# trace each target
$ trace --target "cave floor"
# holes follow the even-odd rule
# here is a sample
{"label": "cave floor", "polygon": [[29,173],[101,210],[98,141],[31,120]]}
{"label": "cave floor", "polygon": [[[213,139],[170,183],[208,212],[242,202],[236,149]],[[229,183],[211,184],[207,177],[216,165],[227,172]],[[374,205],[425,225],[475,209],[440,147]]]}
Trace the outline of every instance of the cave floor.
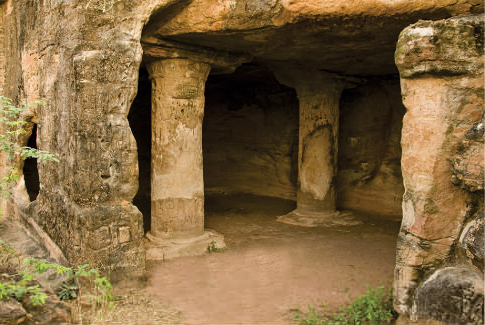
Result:
{"label": "cave floor", "polygon": [[294,209],[294,201],[248,195],[229,195],[219,193],[206,196],[206,228],[214,229],[225,236],[227,247],[225,251],[194,257],[185,257],[148,265],[148,284],[145,293],[170,306],[171,310],[178,310],[178,320],[184,324],[294,324],[293,318],[299,307],[305,310],[308,303],[318,308],[327,302],[329,310],[336,309],[347,302],[346,287],[351,298],[364,293],[368,284],[374,287],[382,285],[389,286],[393,277],[396,241],[400,222],[381,217],[355,214],[355,218],[362,221],[362,225],[307,228],[277,223],[275,218]]}
{"label": "cave floor", "polygon": [[[363,223],[356,226],[340,226],[305,228],[276,222],[276,217],[294,209],[294,201],[248,195],[228,195],[220,193],[206,196],[206,227],[213,229],[224,235],[227,246],[225,251],[193,257],[183,257],[162,262],[152,262],[147,265],[148,280],[146,288],[130,289],[115,286],[116,308],[93,313],[89,307],[82,317],[91,324],[130,324],[134,325],[177,324],[295,324],[294,317],[299,308],[305,310],[308,303],[318,309],[326,302],[329,310],[336,309],[347,302],[346,287],[351,298],[364,293],[368,284],[374,287],[381,285],[388,286],[393,277],[396,241],[400,221],[354,213],[354,217]],[[0,230],[0,238],[11,241],[16,249],[28,255],[42,257],[47,253],[28,250],[36,244],[20,229],[9,224]],[[76,301],[72,306],[74,320],[79,322]]]}

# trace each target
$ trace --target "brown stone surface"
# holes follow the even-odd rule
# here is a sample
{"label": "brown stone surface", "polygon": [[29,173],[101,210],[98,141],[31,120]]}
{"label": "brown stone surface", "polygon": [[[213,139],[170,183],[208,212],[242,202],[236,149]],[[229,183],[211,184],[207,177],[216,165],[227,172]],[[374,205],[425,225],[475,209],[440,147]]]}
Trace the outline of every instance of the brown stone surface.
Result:
{"label": "brown stone surface", "polygon": [[204,171],[205,192],[248,193],[264,196],[296,199],[298,143],[298,100],[294,90],[278,83],[271,71],[264,67],[250,64],[241,66],[235,73],[227,75],[211,75],[206,86],[206,102],[203,129]]}
{"label": "brown stone surface", "polygon": [[297,206],[296,210],[278,218],[278,221],[295,225],[312,226],[325,223],[326,220],[336,218],[338,214],[336,210],[336,184],[338,153],[339,107],[340,97],[344,87],[344,82],[336,75],[314,70],[300,70],[288,67],[276,69],[276,77],[282,83],[295,88],[299,101],[299,128]]}
{"label": "brown stone surface", "polygon": [[20,324],[24,322],[27,314],[21,303],[11,298],[5,299],[0,300],[0,323],[4,325],[15,325]]}
{"label": "brown stone surface", "polygon": [[402,196],[404,192],[400,161],[401,157],[401,148],[400,144],[402,125],[402,119],[405,109],[402,105],[399,86],[396,80],[390,80],[370,81],[355,88],[346,90],[342,94],[340,111],[339,154],[337,182],[337,204],[340,209],[350,209],[391,216],[400,219],[402,215]]}
{"label": "brown stone surface", "polygon": [[473,219],[464,226],[460,239],[459,243],[460,247],[463,251],[465,256],[478,268],[483,272],[484,268],[484,243],[485,239],[484,232],[484,224],[485,224],[483,207],[480,207],[473,216]]}
{"label": "brown stone surface", "polygon": [[[70,262],[76,264],[88,262],[114,270],[135,277],[144,275],[144,263],[143,235],[141,215],[134,205],[122,205],[122,202],[131,202],[137,190],[137,179],[138,171],[136,146],[126,118],[132,100],[136,92],[136,85],[142,53],[139,41],[142,27],[152,10],[169,2],[131,4],[118,2],[115,8],[103,13],[95,7],[86,8],[84,3],[53,2],[25,5],[8,0],[2,26],[9,26],[9,36],[5,43],[10,58],[20,58],[7,67],[5,95],[17,99],[43,98],[47,103],[37,111],[38,133],[38,147],[59,154],[60,163],[39,166],[40,193],[31,210],[36,220],[62,249]],[[129,227],[130,240],[126,242],[126,235],[120,240],[120,228],[125,235]]]}
{"label": "brown stone surface", "polygon": [[151,190],[151,235],[160,238],[170,238],[200,236],[204,230],[204,199],[202,143],[202,122],[204,111],[204,85],[210,69],[208,64],[193,61],[185,59],[172,59],[155,61],[147,65],[152,83],[152,143]]}
{"label": "brown stone surface", "polygon": [[22,302],[25,308],[29,315],[24,323],[26,325],[67,325],[72,323],[71,312],[71,307],[66,302],[60,301],[56,294],[52,295],[51,293],[46,299],[44,304],[40,306],[34,306],[29,298],[24,298]]}
{"label": "brown stone surface", "polygon": [[[401,314],[408,315],[416,287],[434,269],[442,267],[444,262],[457,263],[460,258],[454,250],[465,221],[471,220],[483,188],[483,138],[471,136],[483,117],[483,23],[480,17],[463,17],[441,20],[453,16],[483,12],[483,2],[479,0],[386,1],[382,0],[336,1],[305,0],[223,1],[202,0],[112,1],[0,1],[1,24],[0,83],[3,93],[17,102],[44,99],[46,104],[25,115],[29,132],[18,139],[24,145],[37,122],[37,146],[59,155],[60,162],[39,166],[39,196],[31,203],[23,181],[19,183],[12,198],[2,209],[7,216],[29,215],[43,228],[73,264],[90,263],[111,270],[113,278],[143,278],[145,271],[144,227],[148,230],[147,220],[132,202],[138,190],[139,160],[149,148],[137,145],[128,121],[128,114],[136,93],[145,46],[144,67],[154,58],[198,61],[216,73],[228,73],[244,62],[251,62],[285,76],[299,97],[302,118],[300,127],[298,205],[307,209],[336,211],[339,190],[334,183],[337,178],[338,126],[340,95],[344,87],[352,88],[377,78],[383,84],[399,70],[406,113],[403,124],[402,176],[406,190],[403,201],[404,218],[398,245],[396,276],[396,306]],[[373,161],[367,165],[375,174],[366,187],[356,185],[343,191],[342,207],[355,198],[365,202],[385,191],[389,198],[397,196],[400,179],[392,159],[399,155],[396,146],[399,124],[393,108],[383,105],[375,125],[375,133],[359,137],[370,142],[374,139],[379,150],[359,151],[359,156]],[[153,193],[194,188],[197,195],[186,198],[171,193],[168,200],[196,218],[179,227],[180,234],[203,232],[203,191],[200,141],[201,117],[186,120],[188,128],[195,127],[199,135],[190,151],[199,162],[176,174],[171,184],[194,172],[199,181],[152,189]],[[195,86],[169,90],[168,99],[184,101],[201,90],[202,81]],[[291,195],[291,175],[260,191]],[[292,144],[286,142],[278,152],[285,152],[285,162],[266,170],[290,171],[295,163],[288,153]],[[396,50],[395,43],[401,30],[420,19],[433,19],[437,22],[422,21],[402,33]],[[185,113],[168,116],[167,124],[176,125],[175,119],[185,119]],[[22,169],[21,159],[1,162],[3,167],[10,165]],[[171,158],[172,170],[185,165],[185,158],[175,160]],[[192,136],[188,134],[172,150],[183,151],[184,141]],[[383,207],[388,214],[396,209],[397,201]],[[382,92],[374,87],[368,91],[382,99]],[[363,111],[373,101],[372,97],[363,100]],[[171,219],[153,219],[155,233],[158,221]],[[387,143],[380,138],[389,131]],[[383,120],[391,122],[386,132]],[[361,171],[360,180],[369,176]],[[370,211],[370,203],[362,203]]]}
{"label": "brown stone surface", "polygon": [[327,211],[331,213],[336,210],[336,180],[338,153],[339,102],[344,85],[336,76],[316,71],[296,70],[286,69],[282,71],[277,71],[276,76],[283,83],[295,88],[299,101],[298,187],[297,194],[297,210],[316,212]]}
{"label": "brown stone surface", "polygon": [[334,1],[312,0],[299,1],[279,0],[260,0],[230,1],[194,0],[187,4],[185,8],[178,7],[171,10],[163,11],[152,17],[144,32],[144,38],[164,38],[180,43],[196,44],[206,47],[238,53],[248,53],[258,60],[266,62],[293,62],[299,65],[323,70],[355,75],[381,75],[397,73],[393,58],[397,37],[402,29],[420,19],[438,19],[471,12],[480,13],[483,9],[483,3],[479,0],[442,1],[438,0],[428,1],[421,0],[405,1],[360,0],[351,2],[343,0]]}
{"label": "brown stone surface", "polygon": [[484,319],[484,293],[483,274],[466,268],[454,267],[446,267],[435,272],[421,284],[416,293],[416,297],[411,316],[411,320],[435,319],[446,324],[482,324]]}
{"label": "brown stone surface", "polygon": [[453,173],[452,180],[453,184],[458,185],[467,190],[472,192],[483,191],[485,177],[484,172],[485,168],[484,163],[484,149],[483,145],[484,139],[484,131],[483,120],[468,131],[458,146],[457,151],[453,159]]}
{"label": "brown stone surface", "polygon": [[[446,263],[460,263],[452,248],[459,238],[465,222],[477,208],[475,195],[454,185],[457,175],[453,173],[453,158],[457,167],[458,173],[469,168],[475,174],[483,173],[477,160],[468,159],[475,154],[463,154],[463,140],[481,120],[484,112],[483,85],[483,16],[470,16],[432,22],[420,22],[404,30],[401,34],[396,51],[396,63],[400,71],[403,102],[407,109],[403,122],[401,163],[405,189],[403,201],[403,219],[397,247],[397,262],[395,276],[395,306],[400,314],[409,315],[411,304],[422,304],[428,297],[423,293],[414,297],[414,291],[428,271],[441,267]],[[428,318],[440,320],[436,313],[447,313],[444,308],[415,315],[416,320],[424,321]],[[459,314],[448,319],[461,319]],[[462,160],[456,159],[457,151]],[[468,185],[464,188],[476,190]],[[468,322],[460,320],[459,324]]]}

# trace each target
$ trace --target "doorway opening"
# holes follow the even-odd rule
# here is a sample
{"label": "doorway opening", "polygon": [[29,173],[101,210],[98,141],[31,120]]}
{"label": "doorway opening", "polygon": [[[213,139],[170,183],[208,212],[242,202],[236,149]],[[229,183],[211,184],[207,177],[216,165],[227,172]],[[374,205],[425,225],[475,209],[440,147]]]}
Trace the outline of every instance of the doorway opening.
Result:
{"label": "doorway opening", "polygon": [[139,209],[143,216],[144,233],[146,233],[150,230],[151,218],[151,184],[150,180],[151,170],[151,83],[146,69],[142,66],[139,71],[138,90],[137,94],[132,104],[128,117],[129,124],[137,144],[138,156],[139,178],[139,188],[137,193],[133,200],[133,204]]}
{"label": "doorway opening", "polygon": [[296,191],[298,172],[298,101],[295,90],[280,84],[272,72],[263,66],[252,63],[242,65],[234,73],[221,75],[215,74],[210,75],[207,81],[205,91],[205,110],[203,128],[204,181],[205,191],[205,219],[207,227],[212,227],[211,216],[223,213],[249,212],[255,209],[264,210],[277,216],[293,210],[296,206]]}

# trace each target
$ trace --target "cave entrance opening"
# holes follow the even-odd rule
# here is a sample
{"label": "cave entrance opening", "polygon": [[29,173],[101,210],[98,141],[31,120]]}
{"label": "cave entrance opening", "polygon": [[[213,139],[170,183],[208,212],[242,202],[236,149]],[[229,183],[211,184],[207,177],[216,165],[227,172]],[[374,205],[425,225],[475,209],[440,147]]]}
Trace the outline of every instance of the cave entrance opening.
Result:
{"label": "cave entrance opening", "polygon": [[230,74],[210,74],[206,83],[205,94],[205,110],[203,126],[203,141],[205,204],[205,215],[206,227],[214,228],[212,216],[225,214],[228,219],[230,215],[250,214],[256,211],[266,211],[274,217],[286,213],[295,208],[298,167],[298,101],[295,90],[278,83],[272,71],[258,64],[244,64]]}
{"label": "cave entrance opening", "polygon": [[[206,227],[215,228],[211,221],[211,215],[224,213],[233,214],[238,211],[268,208],[276,216],[285,214],[295,208],[298,179],[298,155],[299,103],[295,90],[279,83],[270,69],[254,63],[244,64],[231,74],[210,74],[206,82],[204,115],[202,135],[203,140],[203,163]],[[401,152],[400,136],[405,109],[401,102],[399,82],[396,76],[368,77],[359,86],[342,91],[340,102],[337,190],[337,210],[342,211],[350,210],[366,214],[383,216],[389,220],[400,220],[402,216],[401,204],[404,191],[400,165]],[[149,232],[151,224],[151,84],[147,70],[142,66],[140,70],[138,91],[128,117],[138,148],[139,178],[139,190],[133,202],[143,214],[144,230]]]}

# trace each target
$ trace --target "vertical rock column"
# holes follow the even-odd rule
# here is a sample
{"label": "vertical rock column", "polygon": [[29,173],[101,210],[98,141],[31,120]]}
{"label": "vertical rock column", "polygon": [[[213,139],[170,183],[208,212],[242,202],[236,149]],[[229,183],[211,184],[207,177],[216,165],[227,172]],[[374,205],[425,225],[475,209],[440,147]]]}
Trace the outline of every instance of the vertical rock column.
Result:
{"label": "vertical rock column", "polygon": [[163,59],[147,64],[152,84],[152,128],[151,229],[147,236],[151,240],[146,254],[148,259],[165,259],[177,256],[203,254],[212,240],[216,242],[218,247],[225,246],[222,237],[210,231],[204,232],[204,197],[202,139],[202,125],[204,110],[204,89],[206,80],[210,70],[210,65],[186,59]]}
{"label": "vertical rock column", "polygon": [[336,184],[338,149],[339,103],[344,84],[330,74],[317,71],[286,70],[277,74],[277,78],[283,83],[295,88],[298,96],[300,113],[299,128],[298,178],[297,209],[284,216],[279,217],[278,221],[291,224],[305,226],[315,226],[323,224],[339,222],[342,217],[336,209]]}
{"label": "vertical rock column", "polygon": [[[405,190],[403,201],[403,218],[400,232],[398,236],[394,285],[394,307],[400,315],[403,324],[411,321],[415,323],[483,324],[484,285],[483,262],[474,264],[474,260],[483,260],[483,227],[478,226],[483,220],[483,130],[484,98],[483,15],[477,16],[463,16],[437,21],[421,21],[408,27],[400,34],[395,55],[396,64],[400,73],[403,102],[407,110],[403,120],[401,165]],[[482,250],[467,251],[466,237],[471,238],[469,242],[479,241]],[[465,224],[471,220],[482,233],[470,231]]]}

